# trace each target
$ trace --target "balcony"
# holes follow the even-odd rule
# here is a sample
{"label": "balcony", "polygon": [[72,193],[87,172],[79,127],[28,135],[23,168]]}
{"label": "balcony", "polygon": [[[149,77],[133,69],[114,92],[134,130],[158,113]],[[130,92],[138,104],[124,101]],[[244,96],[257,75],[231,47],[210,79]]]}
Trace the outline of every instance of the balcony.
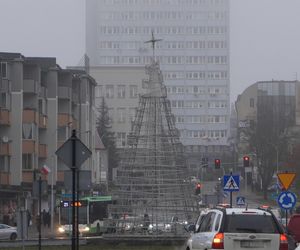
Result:
{"label": "balcony", "polygon": [[69,87],[63,86],[59,86],[58,89],[58,98],[65,99],[70,99],[71,101],[72,93],[72,89]]}
{"label": "balcony", "polygon": [[79,102],[79,97],[78,93],[74,92],[72,94],[72,102],[76,104],[80,103]]}
{"label": "balcony", "polygon": [[26,93],[31,93],[38,94],[39,92],[39,86],[38,82],[32,79],[24,79],[23,82],[23,92]]}
{"label": "balcony", "polygon": [[66,113],[62,113],[58,114],[58,126],[60,127],[65,126],[69,126],[69,124],[73,122],[72,116]]}
{"label": "balcony", "polygon": [[10,125],[10,112],[9,110],[0,108],[0,125]]}
{"label": "balcony", "polygon": [[23,123],[34,123],[38,124],[38,115],[36,111],[32,109],[25,109],[27,110],[23,110],[23,115],[22,120],[23,118]]}
{"label": "balcony", "polygon": [[10,156],[11,154],[11,147],[10,143],[0,143],[0,155],[3,156]]}
{"label": "balcony", "polygon": [[58,171],[57,174],[57,181],[60,182],[64,182],[64,171]]}
{"label": "balcony", "polygon": [[77,129],[78,127],[78,120],[76,119],[72,116],[72,127],[73,129]]}
{"label": "balcony", "polygon": [[46,98],[47,98],[48,93],[48,89],[46,87],[42,86],[41,87],[39,91],[39,97]]}
{"label": "balcony", "polygon": [[0,92],[10,93],[11,91],[11,87],[10,83],[8,79],[2,79],[2,81],[0,85]]}
{"label": "balcony", "polygon": [[10,173],[2,171],[0,171],[0,185],[10,185]]}
{"label": "balcony", "polygon": [[33,171],[29,170],[25,171],[22,171],[22,182],[29,183],[33,183]]}
{"label": "balcony", "polygon": [[48,122],[48,117],[46,115],[40,114],[39,115],[39,128],[47,128]]}
{"label": "balcony", "polygon": [[39,158],[47,158],[47,145],[45,144],[39,144],[38,155]]}
{"label": "balcony", "polygon": [[31,154],[35,153],[35,141],[33,140],[27,140],[23,139],[22,144],[22,153],[25,154]]}

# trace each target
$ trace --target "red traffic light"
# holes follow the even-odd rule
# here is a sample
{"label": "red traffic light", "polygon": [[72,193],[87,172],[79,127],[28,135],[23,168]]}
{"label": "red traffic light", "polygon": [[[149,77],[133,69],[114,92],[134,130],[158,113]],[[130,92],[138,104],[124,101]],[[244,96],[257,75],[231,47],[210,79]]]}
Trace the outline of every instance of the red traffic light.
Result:
{"label": "red traffic light", "polygon": [[214,164],[215,162],[215,168],[218,169],[219,169],[221,164],[221,160],[219,159],[215,159]]}
{"label": "red traffic light", "polygon": [[201,184],[199,182],[196,186],[196,188],[201,188]]}
{"label": "red traffic light", "polygon": [[243,161],[244,167],[249,167],[250,157],[248,156],[243,156]]}

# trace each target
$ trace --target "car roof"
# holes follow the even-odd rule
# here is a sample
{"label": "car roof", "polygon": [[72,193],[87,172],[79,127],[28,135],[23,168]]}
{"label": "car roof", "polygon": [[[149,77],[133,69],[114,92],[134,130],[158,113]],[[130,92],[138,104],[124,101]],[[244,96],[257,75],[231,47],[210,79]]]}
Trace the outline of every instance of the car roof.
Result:
{"label": "car roof", "polygon": [[249,209],[243,208],[226,208],[225,211],[227,215],[234,214],[248,214],[265,215],[270,215],[271,217],[271,213],[268,211],[267,210],[255,209],[247,208]]}

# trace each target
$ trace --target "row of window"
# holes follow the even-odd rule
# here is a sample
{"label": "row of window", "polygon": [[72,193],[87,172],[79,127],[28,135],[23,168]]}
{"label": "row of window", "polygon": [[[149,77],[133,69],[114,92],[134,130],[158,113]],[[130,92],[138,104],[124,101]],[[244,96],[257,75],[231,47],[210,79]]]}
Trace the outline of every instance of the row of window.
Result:
{"label": "row of window", "polygon": [[100,34],[107,35],[118,34],[118,35],[122,34],[137,35],[151,35],[152,32],[159,35],[175,34],[184,35],[212,35],[227,34],[227,26],[187,26],[189,27],[183,26],[155,26],[157,27],[149,26],[100,26],[99,29]]}
{"label": "row of window", "polygon": [[5,62],[1,62],[0,65],[0,76],[3,78],[7,78],[7,63]]}
{"label": "row of window", "polygon": [[228,79],[228,76],[227,71],[197,71],[199,72],[193,71],[186,72],[182,71],[173,72],[169,71],[164,71],[164,79],[169,80],[180,79],[197,80],[202,79],[200,80],[208,79],[223,80]]}
{"label": "row of window", "polygon": [[109,108],[109,114],[110,122],[113,123],[124,123],[134,121],[136,112],[136,108],[129,108],[127,113],[127,109],[125,108],[117,108],[116,110],[116,114],[115,116],[114,108]]}
{"label": "row of window", "polygon": [[180,11],[106,11],[104,12],[100,12],[99,15],[100,20],[119,21],[130,21],[153,20],[157,20],[161,21],[172,20],[178,21],[197,20],[226,20],[228,15],[226,11],[184,11],[186,12]]}
{"label": "row of window", "polygon": [[95,95],[96,97],[117,98],[123,99],[127,97],[128,94],[126,94],[127,90],[129,94],[128,98],[137,98],[138,96],[138,89],[137,85],[128,85],[130,86],[122,85],[116,85],[118,86],[110,85],[101,86],[103,85],[97,85],[95,89]]}
{"label": "row of window", "polygon": [[229,1],[227,0],[102,0],[105,2],[102,4],[111,5],[117,4],[126,5],[151,5],[149,6],[158,5],[164,5],[162,4],[170,5],[168,4],[175,5],[185,5],[183,6],[192,5],[197,5],[212,4],[217,5],[221,4],[226,3]]}
{"label": "row of window", "polygon": [[[206,49],[204,48],[211,49],[223,49],[227,48],[227,42],[223,40],[212,40],[208,41],[189,41],[185,42],[181,41],[164,41],[155,44],[155,48],[160,49],[173,49],[171,50],[178,49]],[[132,49],[137,50],[141,53],[149,51],[147,46],[146,48],[144,42],[116,41],[101,41],[97,44],[99,45],[99,49]]]}
{"label": "row of window", "polygon": [[227,120],[226,116],[214,115],[216,116],[199,115],[201,116],[176,116],[175,119],[176,123],[199,123],[197,124],[206,123],[225,123]]}
{"label": "row of window", "polygon": [[[211,138],[216,139],[221,138],[225,138],[227,135],[227,130],[207,130],[209,131],[202,130],[190,131],[182,130],[180,131],[179,132],[181,137],[194,138],[210,139]],[[116,135],[116,145],[118,148],[125,147],[126,145],[126,133],[124,132],[117,132]]]}
{"label": "row of window", "polygon": [[[202,64],[227,64],[228,60],[227,61],[227,56],[157,56],[159,57],[155,57],[163,64],[197,64],[195,65]],[[149,64],[152,60],[152,56],[100,56],[99,59],[100,64]]]}
{"label": "row of window", "polygon": [[181,137],[194,138],[203,138],[201,139],[210,138],[225,138],[227,135],[227,130],[207,130],[209,131],[201,130],[195,131],[180,131]]}

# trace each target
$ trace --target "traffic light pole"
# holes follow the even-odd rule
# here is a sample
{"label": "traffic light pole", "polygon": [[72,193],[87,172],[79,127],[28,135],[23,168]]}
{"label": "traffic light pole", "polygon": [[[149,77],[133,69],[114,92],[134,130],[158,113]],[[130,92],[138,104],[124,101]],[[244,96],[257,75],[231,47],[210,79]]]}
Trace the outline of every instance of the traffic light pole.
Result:
{"label": "traffic light pole", "polygon": [[72,130],[72,134],[71,138],[72,142],[72,168],[71,166],[72,174],[72,250],[76,250],[76,231],[77,227],[76,222],[76,209],[75,205],[76,199],[76,130]]}

